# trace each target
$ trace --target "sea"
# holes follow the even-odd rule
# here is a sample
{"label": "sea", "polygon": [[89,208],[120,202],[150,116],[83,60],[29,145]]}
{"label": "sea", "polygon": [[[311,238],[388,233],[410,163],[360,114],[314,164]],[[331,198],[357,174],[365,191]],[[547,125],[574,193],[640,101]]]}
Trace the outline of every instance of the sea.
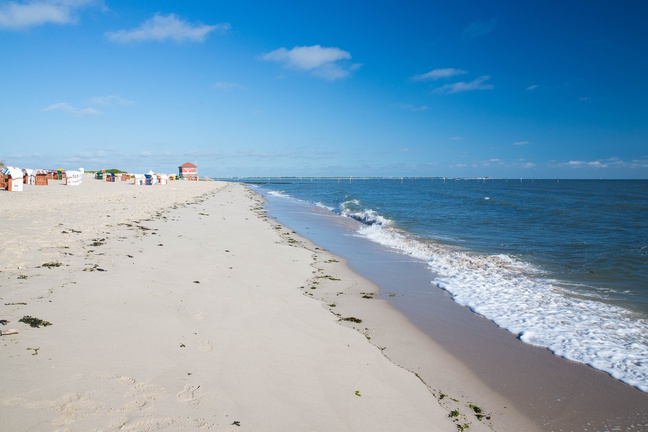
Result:
{"label": "sea", "polygon": [[[446,290],[455,301],[512,333],[525,343],[547,348],[559,356],[589,365],[648,393],[648,180],[572,180],[409,178],[269,178],[245,180],[249,185],[266,198],[270,214],[281,222],[287,206],[295,211],[327,216],[319,219],[330,225],[346,218],[358,221],[351,235],[367,239],[373,244],[424,263],[429,275],[429,290]],[[308,229],[298,233],[309,238]]]}

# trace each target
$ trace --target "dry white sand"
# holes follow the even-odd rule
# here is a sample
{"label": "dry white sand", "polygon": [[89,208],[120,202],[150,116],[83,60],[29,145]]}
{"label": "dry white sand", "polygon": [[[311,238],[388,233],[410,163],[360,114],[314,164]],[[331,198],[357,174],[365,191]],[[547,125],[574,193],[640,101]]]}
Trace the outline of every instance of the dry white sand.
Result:
{"label": "dry white sand", "polygon": [[[454,431],[465,425],[471,430],[514,430],[510,424],[531,428],[518,413],[485,412],[490,418],[477,418],[469,403],[500,407],[505,403],[487,392],[456,395],[442,393],[451,380],[479,381],[378,298],[371,301],[371,311],[363,310],[363,323],[339,320],[354,311],[361,293],[374,293],[377,288],[348,270],[344,263],[264,216],[261,199],[242,185],[213,182],[172,182],[167,185],[145,186],[95,181],[88,175],[81,186],[26,186],[24,193],[0,193],[0,246],[0,319],[9,321],[1,330],[17,329],[19,333],[0,337],[0,417],[3,431],[137,431],[201,429],[247,431]],[[382,317],[402,338],[403,356],[408,345],[425,345],[427,360],[439,366],[439,375],[421,377],[392,363],[381,350],[381,335],[370,330],[366,323]],[[42,328],[18,321],[26,315],[52,323]]]}

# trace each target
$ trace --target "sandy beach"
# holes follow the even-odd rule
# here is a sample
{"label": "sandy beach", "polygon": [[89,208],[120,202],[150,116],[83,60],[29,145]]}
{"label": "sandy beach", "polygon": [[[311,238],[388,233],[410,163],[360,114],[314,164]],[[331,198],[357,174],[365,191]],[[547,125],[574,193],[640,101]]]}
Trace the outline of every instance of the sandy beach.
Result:
{"label": "sandy beach", "polygon": [[[22,193],[1,193],[0,202],[4,217],[1,231],[3,252],[0,256],[0,317],[2,369],[0,373],[0,416],[5,431],[136,431],[201,429],[235,431],[311,430],[316,431],[458,430],[487,431],[580,430],[590,422],[594,431],[616,423],[614,416],[634,413],[621,424],[640,425],[646,395],[604,376],[550,355],[545,349],[525,348],[510,335],[463,308],[458,313],[444,292],[431,304],[429,298],[389,298],[373,283],[351,270],[345,261],[266,216],[263,199],[242,184],[215,182],[172,182],[167,185],[145,186],[97,181],[87,174],[82,186],[27,186]],[[426,329],[430,322],[416,318],[433,316],[435,329]],[[385,268],[383,289],[388,286],[389,270]],[[400,275],[398,283],[409,283],[407,275]],[[397,310],[404,301],[408,316]]]}
{"label": "sandy beach", "polygon": [[[515,413],[482,412],[478,402],[467,395],[447,395],[436,385],[391,362],[363,324],[345,312],[353,309],[353,300],[376,292],[376,287],[350,271],[342,261],[295,235],[266,216],[260,198],[242,185],[213,182],[178,182],[150,187],[95,181],[88,175],[81,186],[67,187],[55,182],[46,187],[28,186],[23,193],[3,193],[0,202],[3,211],[0,310],[3,331],[18,330],[1,338],[0,411],[4,431],[165,430],[347,430],[352,431],[403,430],[488,430],[499,422],[524,421],[524,417]],[[395,311],[378,301],[371,303],[374,313],[403,328],[404,343],[416,343],[417,331]],[[455,369],[451,356],[438,349],[439,377],[465,375],[466,380],[473,379],[468,370]],[[318,295],[338,298],[337,304],[313,298]],[[372,321],[369,312],[362,319]]]}

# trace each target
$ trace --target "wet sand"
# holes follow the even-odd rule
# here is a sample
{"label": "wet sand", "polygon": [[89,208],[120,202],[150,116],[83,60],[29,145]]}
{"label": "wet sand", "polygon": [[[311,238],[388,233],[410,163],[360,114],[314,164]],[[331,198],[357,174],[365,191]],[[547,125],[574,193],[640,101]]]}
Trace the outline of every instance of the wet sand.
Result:
{"label": "wet sand", "polygon": [[[347,257],[352,270],[366,277],[378,286],[380,294],[375,297],[384,300],[401,312],[422,333],[410,344],[395,350],[388,349],[403,338],[403,334],[378,321],[371,330],[380,333],[380,344],[387,346],[385,354],[396,363],[416,372],[427,381],[439,386],[439,390],[451,394],[460,399],[488,401],[479,406],[490,412],[500,413],[494,420],[496,430],[516,430],[519,413],[543,430],[640,430],[648,428],[648,395],[588,366],[557,357],[547,350],[522,343],[514,335],[453,301],[448,293],[430,284],[431,275],[423,262],[391,252],[365,239],[352,235],[360,227],[356,221],[333,216],[324,210],[304,211],[289,205],[276,204],[272,209],[281,221],[338,255]],[[471,378],[449,375],[437,376],[440,365],[429,351],[440,349],[471,373]],[[366,304],[359,303],[354,311],[359,317],[368,312]]]}

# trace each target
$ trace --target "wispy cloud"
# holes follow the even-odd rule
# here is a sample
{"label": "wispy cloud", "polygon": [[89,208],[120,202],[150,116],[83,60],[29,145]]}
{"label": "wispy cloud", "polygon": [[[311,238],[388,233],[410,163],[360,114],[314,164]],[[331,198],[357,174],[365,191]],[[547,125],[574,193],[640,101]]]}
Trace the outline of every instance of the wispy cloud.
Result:
{"label": "wispy cloud", "polygon": [[225,23],[213,25],[193,24],[181,19],[174,14],[165,15],[155,14],[153,17],[145,21],[137,28],[130,30],[121,30],[113,32],[108,32],[104,35],[111,41],[122,43],[154,41],[161,42],[171,40],[178,43],[187,42],[203,42],[209,34],[215,31],[225,32],[231,28],[231,24]]}
{"label": "wispy cloud", "polygon": [[[44,112],[59,111],[78,116],[94,116],[103,115],[103,112],[91,106],[83,108],[76,107],[66,102],[62,102],[53,104],[47,107],[43,110]],[[134,101],[128,100],[116,95],[109,95],[111,96],[93,97],[90,102],[90,105],[106,107],[117,106],[126,106],[134,104]]]}
{"label": "wispy cloud", "polygon": [[629,161],[623,160],[617,157],[609,157],[611,158],[592,160],[572,160],[564,162],[554,162],[549,165],[553,165],[565,168],[578,169],[605,169],[609,168],[624,169],[643,169],[648,168],[648,159],[634,159]]}
{"label": "wispy cloud", "polygon": [[110,106],[118,105],[125,106],[134,104],[134,101],[128,100],[116,95],[108,95],[110,96],[96,97],[92,98],[91,102],[93,105]]}
{"label": "wispy cloud", "polygon": [[465,29],[463,33],[464,37],[469,38],[474,38],[484,36],[491,33],[495,29],[496,25],[496,19],[491,19],[490,21],[484,22],[474,22],[469,24]]}
{"label": "wispy cloud", "polygon": [[593,161],[589,161],[574,160],[566,162],[560,164],[564,167],[575,168],[605,168],[609,167],[609,164],[603,161],[599,160]]}
{"label": "wispy cloud", "polygon": [[83,116],[95,116],[103,114],[102,112],[91,107],[83,108],[78,108],[71,105],[65,102],[61,102],[49,106],[44,109],[45,112],[56,111],[60,111],[69,113],[74,115]]}
{"label": "wispy cloud", "polygon": [[261,58],[262,60],[278,62],[283,64],[289,68],[308,72],[315,76],[329,80],[334,80],[347,77],[353,71],[361,67],[361,63],[349,64],[344,61],[351,60],[351,54],[344,50],[334,47],[323,47],[319,45],[311,46],[298,46],[289,50],[283,47],[265,54]]}
{"label": "wispy cloud", "polygon": [[34,0],[36,1],[14,2],[5,2],[0,5],[0,29],[24,29],[46,24],[56,24],[60,25],[73,24],[78,21],[78,13],[82,8],[95,5],[99,6],[103,6],[103,1],[93,0]]}
{"label": "wispy cloud", "polygon": [[398,104],[394,105],[396,108],[408,111],[415,112],[419,112],[424,111],[429,109],[427,105],[422,105],[418,106],[410,104],[406,104],[402,103],[403,104]]}
{"label": "wispy cloud", "polygon": [[512,145],[519,146],[524,146],[529,144],[529,142],[527,141],[517,141],[512,143],[514,144]]}
{"label": "wispy cloud", "polygon": [[536,90],[539,86],[535,84],[533,84],[526,88],[527,91],[531,91]]}
{"label": "wispy cloud", "polygon": [[474,80],[469,82],[462,81],[444,85],[434,90],[434,93],[456,93],[479,90],[491,90],[495,86],[486,82],[491,78],[487,75],[484,75]]}
{"label": "wispy cloud", "polygon": [[630,168],[648,168],[648,159],[633,159],[629,164]]}
{"label": "wispy cloud", "polygon": [[411,78],[412,81],[431,81],[440,79],[445,78],[449,78],[458,75],[466,74],[467,72],[464,70],[452,68],[441,68],[432,70],[424,74],[416,75]]}
{"label": "wispy cloud", "polygon": [[534,168],[538,165],[536,163],[532,162],[527,162],[527,161],[523,159],[520,159],[516,161],[517,165],[519,168],[528,169]]}
{"label": "wispy cloud", "polygon": [[529,169],[536,168],[537,164],[533,162],[528,161],[524,159],[506,160],[498,158],[490,158],[492,159],[478,160],[468,164],[463,163],[451,165],[451,167],[458,168],[478,168],[482,169],[491,168],[506,168],[525,169]]}
{"label": "wispy cloud", "polygon": [[234,82],[224,82],[220,81],[215,83],[211,86],[212,89],[223,90],[233,90],[242,89],[246,88],[242,85]]}

